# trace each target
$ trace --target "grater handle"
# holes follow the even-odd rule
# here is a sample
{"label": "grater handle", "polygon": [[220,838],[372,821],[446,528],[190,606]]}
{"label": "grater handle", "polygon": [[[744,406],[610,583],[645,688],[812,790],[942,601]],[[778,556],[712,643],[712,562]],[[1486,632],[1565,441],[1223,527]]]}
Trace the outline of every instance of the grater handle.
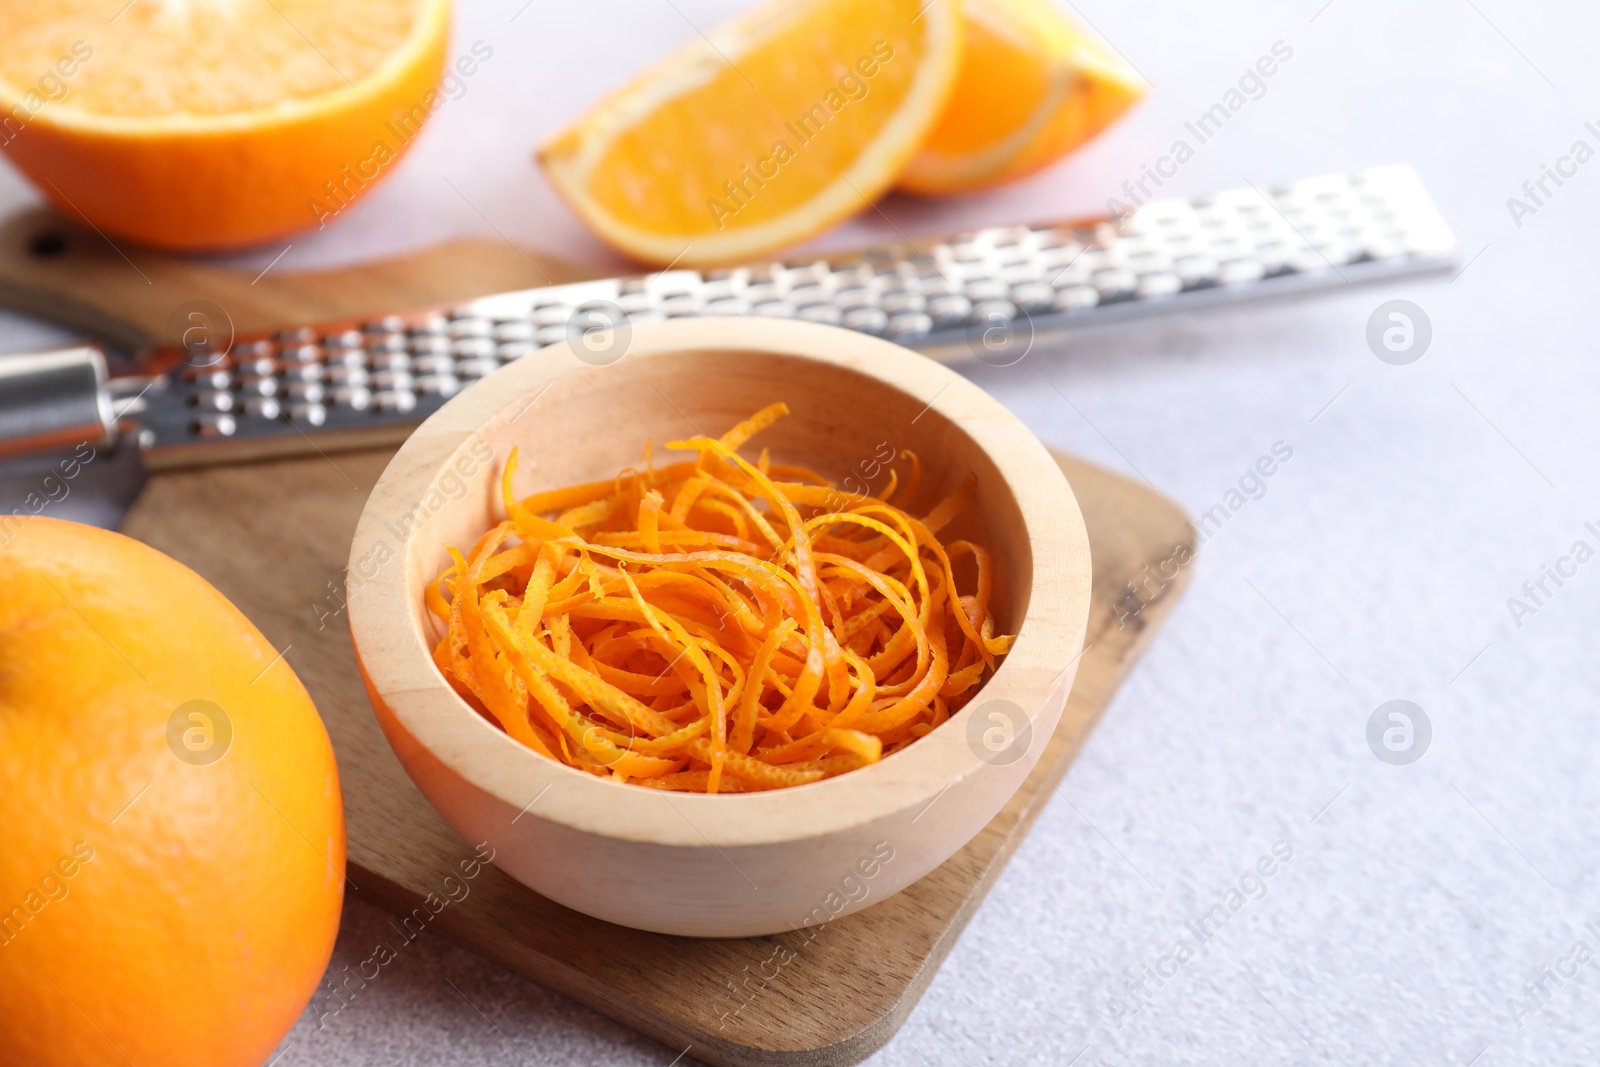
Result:
{"label": "grater handle", "polygon": [[71,445],[85,440],[96,445],[113,443],[117,433],[104,352],[93,345],[66,349],[0,356],[0,457]]}

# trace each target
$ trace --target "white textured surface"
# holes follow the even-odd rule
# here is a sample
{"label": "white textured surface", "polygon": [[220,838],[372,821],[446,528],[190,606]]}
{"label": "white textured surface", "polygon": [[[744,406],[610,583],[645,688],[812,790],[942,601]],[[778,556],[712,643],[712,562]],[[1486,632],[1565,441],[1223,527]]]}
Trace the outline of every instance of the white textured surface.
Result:
{"label": "white textured surface", "polygon": [[[1095,212],[1279,39],[1295,56],[1167,185],[1183,195],[1399,160],[1417,165],[1474,263],[1453,285],[1433,280],[1117,326],[1077,335],[1069,349],[974,375],[1052,444],[1146,478],[1197,512],[1213,504],[1280,439],[1295,455],[1205,546],[1190,592],[901,1032],[872,1062],[1148,1064],[1582,1064],[1600,1059],[1596,964],[1546,986],[1548,1003],[1518,1026],[1507,1001],[1561,959],[1600,911],[1597,887],[1596,658],[1600,565],[1587,566],[1518,630],[1505,600],[1568,548],[1600,514],[1596,485],[1595,238],[1600,222],[1593,161],[1518,229],[1505,200],[1568,149],[1600,107],[1593,10],[1573,3],[1520,6],[1501,0],[1093,3],[1081,9],[1155,83],[1151,99],[1127,122],[1069,163],[1005,191],[939,205],[897,201],[826,239],[834,246],[974,224]],[[493,227],[511,239],[574,258],[609,259],[561,207],[527,161],[530,146],[609,85],[739,5],[711,0],[594,0],[580,5],[491,3],[467,2],[458,43],[487,40],[497,53],[380,189],[322,234],[296,239],[282,267],[347,261]],[[280,1065],[667,1063],[676,1054],[427,935],[337,1017],[301,1020]],[[1113,1007],[1195,920],[1280,839],[1294,856],[1226,926],[1126,1019]],[[1433,320],[1433,348],[1411,367],[1380,364],[1363,342],[1368,314],[1391,296],[1416,300]],[[1416,700],[1434,723],[1433,748],[1413,767],[1388,767],[1368,752],[1364,724],[1382,700]],[[350,904],[334,968],[366,957],[384,919],[373,907]],[[8,317],[0,341],[8,349],[49,339],[49,332]],[[0,207],[32,196],[10,171],[0,171]]]}

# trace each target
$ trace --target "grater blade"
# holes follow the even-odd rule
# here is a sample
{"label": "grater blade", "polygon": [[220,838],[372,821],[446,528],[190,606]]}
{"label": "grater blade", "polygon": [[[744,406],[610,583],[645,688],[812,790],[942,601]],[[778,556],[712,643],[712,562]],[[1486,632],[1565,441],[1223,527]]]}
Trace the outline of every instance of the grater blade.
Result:
{"label": "grater blade", "polygon": [[240,336],[225,350],[168,346],[142,352],[108,385],[120,426],[134,433],[151,467],[215,462],[396,442],[454,393],[543,345],[571,338],[579,346],[605,328],[680,316],[751,315],[799,318],[879,335],[942,360],[976,359],[995,366],[1015,363],[1043,338],[1079,326],[1126,317],[1446,269],[1455,262],[1455,239],[1410,167],[1388,166],[1261,190],[1252,185],[1205,198],[1152,201],[1123,216],[976,230],[929,242],[886,245],[851,253],[719,270],[676,270],[495,294],[458,306]]}

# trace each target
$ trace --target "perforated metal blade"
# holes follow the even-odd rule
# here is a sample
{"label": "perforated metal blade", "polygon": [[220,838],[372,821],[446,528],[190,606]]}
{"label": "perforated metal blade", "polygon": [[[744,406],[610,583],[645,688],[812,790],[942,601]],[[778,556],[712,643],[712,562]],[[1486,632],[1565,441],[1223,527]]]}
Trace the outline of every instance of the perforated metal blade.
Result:
{"label": "perforated metal blade", "polygon": [[[1037,225],[994,227],[923,242],[904,242],[843,254],[717,270],[675,270],[490,295],[458,307],[410,310],[369,320],[342,320],[235,338],[227,348],[168,346],[141,352],[121,371],[50,364],[58,388],[99,389],[98,395],[59,399],[59,409],[77,420],[86,409],[104,413],[104,435],[132,434],[151,465],[212,462],[399,440],[455,392],[543,345],[570,338],[578,345],[628,324],[685,316],[750,315],[796,318],[876,334],[943,360],[974,359],[1001,366],[1021,359],[1053,334],[1100,321],[1448,269],[1455,261],[1456,241],[1411,168],[1391,166],[1260,189],[1252,185],[1204,198],[1152,201],[1124,215]],[[0,439],[15,451],[44,436],[37,404],[11,411],[0,398]]]}

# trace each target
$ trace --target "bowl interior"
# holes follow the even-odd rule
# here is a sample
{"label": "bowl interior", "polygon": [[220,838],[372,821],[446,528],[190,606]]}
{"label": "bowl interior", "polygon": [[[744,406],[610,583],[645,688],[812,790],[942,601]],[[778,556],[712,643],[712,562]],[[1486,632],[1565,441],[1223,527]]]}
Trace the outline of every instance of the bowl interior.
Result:
{"label": "bowl interior", "polygon": [[[795,857],[867,846],[891,836],[906,848],[908,881],[943,861],[991,817],[1034,765],[1070,687],[1087,620],[1091,580],[1087,538],[1076,502],[1056,462],[1018,420],[979,388],[933,362],[879,339],[812,323],[764,319],[691,318],[640,324],[622,361],[597,368],[565,342],[516,361],[449,401],[407,440],[373,489],[352,544],[346,602],[358,660],[385,733],[419,786],[460,832],[490,836],[512,824],[541,850],[574,848],[621,862],[642,847],[695,885],[727,876],[722,859],[705,866],[703,849],[734,849],[789,870]],[[922,740],[866,768],[803,786],[731,796],[665,793],[591,776],[536,754],[473,711],[436,669],[431,653],[439,632],[424,607],[423,591],[447,565],[447,547],[468,547],[502,517],[499,482],[513,447],[519,452],[516,494],[600,480],[642,463],[647,441],[664,460],[666,443],[701,433],[715,435],[780,399],[792,411],[742,451],[768,448],[775,460],[811,468],[848,491],[885,491],[888,455],[912,450],[921,458],[924,477],[907,510],[924,513],[969,476],[974,484],[972,505],[940,537],[977,541],[994,557],[996,623],[1018,639],[976,700]],[[986,708],[1025,715],[1032,742],[1010,747],[1005,761],[989,759],[988,740],[973,740]],[[917,819],[947,791],[952,796],[937,819]],[[743,877],[717,891],[749,888]]]}
{"label": "bowl interior", "polygon": [[[434,488],[400,524],[413,530],[405,563],[407,598],[417,630],[436,642],[443,628],[423,607],[423,589],[449,564],[448,546],[467,551],[482,533],[504,517],[499,491],[501,474],[514,447],[519,453],[513,490],[519,495],[612,477],[622,468],[642,466],[648,443],[658,464],[688,457],[688,453],[666,451],[665,443],[702,433],[715,437],[769,403],[785,401],[791,413],[751,440],[740,452],[751,459],[765,446],[775,461],[808,467],[849,491],[882,493],[893,465],[904,485],[912,466],[899,454],[911,449],[921,461],[921,482],[907,510],[924,515],[970,474],[976,480],[972,503],[939,535],[944,544],[966,539],[990,550],[996,570],[992,606],[1000,632],[1015,633],[1028,607],[1034,562],[1017,498],[991,457],[959,425],[929,405],[934,396],[920,397],[848,367],[774,353],[689,350],[581,370],[559,377],[530,397],[506,396],[506,407],[471,434],[436,478]],[[955,565],[960,587],[973,589],[972,562],[966,556]]]}

